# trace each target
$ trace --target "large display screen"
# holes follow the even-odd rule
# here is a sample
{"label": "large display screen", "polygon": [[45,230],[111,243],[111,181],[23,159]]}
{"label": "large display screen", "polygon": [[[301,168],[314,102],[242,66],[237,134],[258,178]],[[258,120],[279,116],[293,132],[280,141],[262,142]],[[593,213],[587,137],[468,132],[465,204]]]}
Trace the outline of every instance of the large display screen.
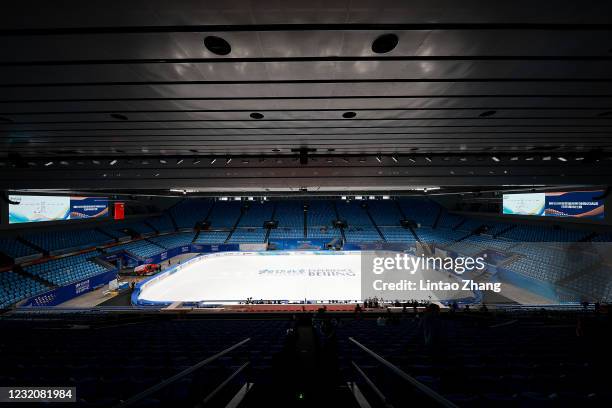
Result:
{"label": "large display screen", "polygon": [[104,197],[59,196],[9,195],[9,224],[66,220],[106,217],[109,213],[108,202],[108,198]]}
{"label": "large display screen", "polygon": [[503,194],[503,214],[516,215],[547,216],[599,219],[604,219],[604,202],[602,198],[603,191],[599,190],[592,191],[547,192],[516,194]]}

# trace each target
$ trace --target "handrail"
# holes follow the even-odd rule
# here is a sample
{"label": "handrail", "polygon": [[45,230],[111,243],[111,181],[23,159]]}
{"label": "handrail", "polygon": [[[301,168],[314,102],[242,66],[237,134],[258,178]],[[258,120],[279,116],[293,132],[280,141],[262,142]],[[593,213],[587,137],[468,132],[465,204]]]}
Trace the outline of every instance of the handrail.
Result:
{"label": "handrail", "polygon": [[362,377],[366,383],[373,391],[387,408],[393,408],[386,397],[374,383],[360,367],[352,360],[352,364],[355,369]]}
{"label": "handrail", "polygon": [[206,406],[217,394],[239,374],[249,365],[249,362],[246,362],[236,370],[220,384],[211,392],[206,396],[202,402],[201,406]]}
{"label": "handrail", "polygon": [[360,343],[352,337],[349,337],[349,340],[386,367],[398,376],[411,384],[420,391],[444,407],[451,408],[457,408],[456,405],[432,389],[423,384],[411,376],[376,353]]}
{"label": "handrail", "polygon": [[207,364],[243,345],[252,339],[247,338],[212,356],[207,358],[161,382],[139,393],[115,406],[115,408],[122,408],[130,406],[135,403],[159,390],[180,379]]}

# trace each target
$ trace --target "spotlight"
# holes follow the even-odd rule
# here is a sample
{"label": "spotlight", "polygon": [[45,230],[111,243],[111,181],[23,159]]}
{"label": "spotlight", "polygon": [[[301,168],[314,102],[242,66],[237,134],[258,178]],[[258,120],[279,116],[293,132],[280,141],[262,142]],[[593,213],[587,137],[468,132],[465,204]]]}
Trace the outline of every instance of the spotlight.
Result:
{"label": "spotlight", "polygon": [[397,35],[392,33],[384,34],[376,38],[372,44],[372,51],[378,54],[387,53],[393,50],[397,45],[399,40]]}
{"label": "spotlight", "polygon": [[425,159],[426,161],[431,163],[432,161],[433,160],[429,157],[425,157]]}
{"label": "spotlight", "polygon": [[53,166],[53,161],[48,161],[50,162],[46,162],[44,165],[47,167],[51,166],[52,164]]}
{"label": "spotlight", "polygon": [[110,117],[114,119],[126,121],[129,118],[125,115],[117,113],[112,113],[114,114],[110,114]]}
{"label": "spotlight", "polygon": [[392,155],[391,158],[395,163],[398,163],[398,158],[394,155]]}
{"label": "spotlight", "polygon": [[567,159],[564,157],[560,156],[556,158],[558,159],[558,160],[563,162],[567,162]]}
{"label": "spotlight", "polygon": [[480,114],[479,116],[482,117],[489,117],[494,115],[498,112],[494,110],[488,110],[490,111],[485,111]]}
{"label": "spotlight", "polygon": [[380,155],[378,155],[377,154],[376,159],[379,163],[382,163],[382,159]]}
{"label": "spotlight", "polygon": [[176,164],[179,165],[183,163],[184,161],[184,159],[180,159],[178,160],[177,160]]}
{"label": "spotlight", "polygon": [[541,158],[543,159],[541,160],[545,161],[549,161],[551,160],[551,156],[545,156]]}
{"label": "spotlight", "polygon": [[500,159],[498,157],[494,156],[492,156],[491,159],[496,162],[500,162]]}
{"label": "spotlight", "polygon": [[96,165],[100,165],[100,161],[98,160],[92,160],[92,164]]}
{"label": "spotlight", "polygon": [[416,163],[416,160],[412,158],[408,158],[408,160],[412,163]]}
{"label": "spotlight", "polygon": [[210,162],[210,165],[213,165],[217,160],[217,158],[212,158]]}
{"label": "spotlight", "polygon": [[232,159],[231,157],[228,157],[226,160],[225,164],[227,165],[231,163]]}
{"label": "spotlight", "polygon": [[204,45],[210,52],[214,54],[223,56],[228,55],[231,51],[231,47],[229,43],[224,39],[220,37],[214,36],[208,36],[204,38]]}
{"label": "spotlight", "polygon": [[114,166],[118,161],[116,159],[114,159],[108,163],[111,164],[109,165]]}
{"label": "spotlight", "polygon": [[60,163],[59,161],[60,165],[64,165],[65,166],[69,164],[67,161],[60,161]]}
{"label": "spotlight", "polygon": [[575,159],[576,161],[580,161],[584,160],[584,157],[576,157]]}
{"label": "spotlight", "polygon": [[198,159],[194,159],[192,163],[194,165],[196,165],[200,163],[202,161]]}

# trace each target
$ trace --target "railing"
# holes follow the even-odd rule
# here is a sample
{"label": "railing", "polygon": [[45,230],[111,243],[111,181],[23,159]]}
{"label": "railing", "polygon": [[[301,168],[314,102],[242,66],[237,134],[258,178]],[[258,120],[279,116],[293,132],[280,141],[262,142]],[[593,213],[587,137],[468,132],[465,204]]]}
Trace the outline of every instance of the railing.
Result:
{"label": "railing", "polygon": [[[457,406],[453,403],[435,391],[417,380],[373,351],[360,343],[352,337],[348,339],[358,347],[399,377],[409,383],[415,388],[440,406],[450,408],[457,408]],[[374,392],[381,400],[385,406],[390,407],[390,403],[384,395],[358,366],[353,361],[352,363],[357,371],[364,379]]]}
{"label": "railing", "polygon": [[[242,346],[252,339],[247,338],[214,355],[203,360],[198,363],[151,387],[139,393],[117,405],[115,408],[122,408],[130,406],[166,387],[208,364]],[[209,394],[203,399],[202,405],[204,405],[208,402],[223,389],[226,385],[249,365],[249,362],[246,362],[220,384]]]}

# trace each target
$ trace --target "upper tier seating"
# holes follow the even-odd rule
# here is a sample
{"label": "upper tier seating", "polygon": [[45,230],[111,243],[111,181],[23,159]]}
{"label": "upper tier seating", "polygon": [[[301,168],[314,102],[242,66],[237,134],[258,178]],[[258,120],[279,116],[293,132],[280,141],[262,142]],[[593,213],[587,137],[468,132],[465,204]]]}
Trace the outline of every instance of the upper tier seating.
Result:
{"label": "upper tier seating", "polygon": [[39,254],[36,250],[20,242],[14,238],[0,238],[0,251],[11,258],[16,259],[27,257]]}
{"label": "upper tier seating", "polygon": [[387,200],[377,201],[367,201],[368,211],[378,226],[399,226],[402,216],[398,208],[397,203],[393,200]]}
{"label": "upper tier seating", "polygon": [[66,231],[50,231],[28,234],[23,235],[25,239],[51,253],[59,253],[106,244],[114,242],[114,240],[105,234],[95,229],[77,229]]}
{"label": "upper tier seating", "polygon": [[265,201],[264,203],[258,202],[250,202],[248,208],[241,218],[238,227],[251,227],[262,228],[265,221],[270,221],[272,218],[272,214],[274,206],[273,203]]}
{"label": "upper tier seating", "polygon": [[191,229],[195,227],[196,223],[204,221],[211,208],[213,201],[209,199],[189,199],[191,200],[186,200],[174,206],[170,209],[170,213],[174,219],[179,229]]}
{"label": "upper tier seating", "polygon": [[160,233],[174,232],[175,228],[168,214],[163,214],[159,216],[147,218],[146,222],[154,228]]}
{"label": "upper tier seating", "polygon": [[463,221],[464,217],[444,211],[443,211],[436,227],[441,228],[453,229]]}
{"label": "upper tier seating", "polygon": [[341,220],[347,221],[348,226],[366,226],[371,227],[373,225],[366,211],[362,206],[363,202],[359,200],[357,201],[336,201],[336,207],[339,214]]}
{"label": "upper tier seating", "polygon": [[440,210],[440,206],[436,203],[430,200],[416,199],[409,199],[403,198],[399,200],[399,204],[406,218],[413,220],[421,226],[432,227]]}
{"label": "upper tier seating", "polygon": [[307,221],[308,227],[316,227],[331,226],[336,219],[336,214],[333,207],[333,203],[331,201],[323,200],[313,200],[307,203],[308,207],[307,214]]}
{"label": "upper tier seating", "polygon": [[77,282],[102,273],[108,270],[98,263],[88,260],[99,255],[98,251],[92,251],[83,254],[75,255],[52,260],[42,263],[26,266],[25,271],[31,274],[39,277],[55,285],[63,286],[69,283]]}
{"label": "upper tier seating", "polygon": [[0,272],[0,309],[5,308],[23,299],[31,297],[50,290],[50,288],[37,281],[11,271],[4,272]]}
{"label": "upper tier seating", "polygon": [[208,219],[210,223],[211,228],[232,228],[236,223],[241,214],[241,211],[244,204],[240,201],[217,201],[213,207],[212,211]]}
{"label": "upper tier seating", "polygon": [[190,244],[193,240],[195,233],[193,232],[186,232],[182,233],[163,235],[151,238],[149,240],[160,246],[167,249],[171,249]]}
{"label": "upper tier seating", "polygon": [[571,230],[541,226],[527,225],[518,225],[502,235],[502,236],[516,241],[533,242],[574,242],[586,237],[589,233],[585,231]]}
{"label": "upper tier seating", "polygon": [[303,232],[304,224],[304,203],[300,201],[293,201],[290,200],[286,201],[281,201],[276,203],[275,218],[278,222],[278,227],[302,230]]}

